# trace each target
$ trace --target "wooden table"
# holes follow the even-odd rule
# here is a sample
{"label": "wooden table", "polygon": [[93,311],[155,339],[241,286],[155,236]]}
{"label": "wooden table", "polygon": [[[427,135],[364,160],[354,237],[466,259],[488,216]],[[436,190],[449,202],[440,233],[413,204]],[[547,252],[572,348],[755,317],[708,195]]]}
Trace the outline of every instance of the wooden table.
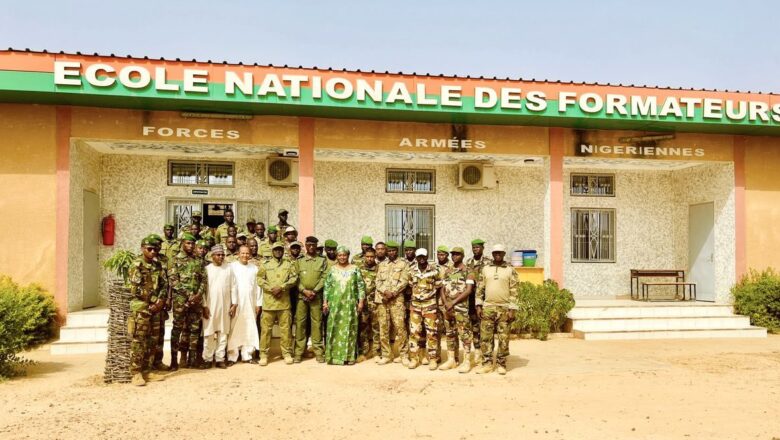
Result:
{"label": "wooden table", "polygon": [[638,300],[641,292],[640,287],[640,278],[656,278],[661,277],[674,278],[676,283],[682,283],[685,279],[685,270],[665,269],[631,269],[630,271],[631,279],[630,277],[631,286],[630,295],[633,300],[635,291],[634,287],[636,284],[636,295]]}

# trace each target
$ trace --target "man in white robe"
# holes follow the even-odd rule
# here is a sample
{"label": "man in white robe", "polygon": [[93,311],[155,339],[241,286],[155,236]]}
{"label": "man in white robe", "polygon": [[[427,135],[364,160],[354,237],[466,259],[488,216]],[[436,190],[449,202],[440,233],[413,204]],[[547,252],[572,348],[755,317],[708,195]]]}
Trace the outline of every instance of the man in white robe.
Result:
{"label": "man in white robe", "polygon": [[229,264],[236,280],[232,290],[231,328],[228,343],[228,358],[229,364],[236,363],[240,349],[241,359],[245,362],[258,363],[253,358],[254,352],[259,349],[259,336],[256,323],[257,316],[262,309],[263,299],[263,292],[257,283],[257,266],[249,263],[251,252],[248,246],[241,246],[238,255],[238,261]]}
{"label": "man in white robe", "polygon": [[206,267],[208,286],[207,294],[203,301],[204,306],[203,323],[203,329],[204,343],[202,368],[211,368],[214,361],[219,368],[226,368],[226,353],[228,338],[228,332],[230,328],[230,314],[233,289],[236,283],[234,276],[229,264],[224,262],[225,256],[224,247],[220,243],[211,248],[211,255],[212,263]]}

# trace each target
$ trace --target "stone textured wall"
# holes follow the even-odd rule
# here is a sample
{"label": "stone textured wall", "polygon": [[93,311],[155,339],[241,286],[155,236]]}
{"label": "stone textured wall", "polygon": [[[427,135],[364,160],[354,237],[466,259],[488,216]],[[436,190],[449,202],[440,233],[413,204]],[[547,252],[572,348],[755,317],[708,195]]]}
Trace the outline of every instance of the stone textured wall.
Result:
{"label": "stone textured wall", "polygon": [[[540,266],[545,260],[544,249],[545,196],[548,172],[543,166],[496,167],[497,188],[484,190],[458,190],[458,165],[409,166],[402,164],[316,161],[315,166],[315,231],[319,238],[332,238],[350,247],[354,252],[359,250],[359,239],[364,234],[385,240],[385,204],[400,204],[435,205],[435,245],[463,246],[470,257],[470,241],[477,237],[486,240],[488,247],[500,242],[510,249],[538,249]],[[411,168],[434,169],[436,173],[436,194],[402,194],[385,192],[386,168]]]}

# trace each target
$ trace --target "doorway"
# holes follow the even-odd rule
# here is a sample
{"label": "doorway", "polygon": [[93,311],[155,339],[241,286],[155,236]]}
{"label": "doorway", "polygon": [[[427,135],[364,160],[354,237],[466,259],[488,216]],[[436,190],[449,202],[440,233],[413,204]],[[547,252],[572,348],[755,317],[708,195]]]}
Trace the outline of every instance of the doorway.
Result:
{"label": "doorway", "polygon": [[709,202],[689,206],[688,238],[689,252],[689,264],[688,281],[696,283],[697,300],[715,302],[714,263],[714,202]]}
{"label": "doorway", "polygon": [[101,231],[100,208],[99,196],[95,192],[84,190],[83,195],[83,270],[82,276],[83,284],[83,302],[82,306],[84,309],[99,306],[99,259],[98,252],[101,241],[100,237]]}

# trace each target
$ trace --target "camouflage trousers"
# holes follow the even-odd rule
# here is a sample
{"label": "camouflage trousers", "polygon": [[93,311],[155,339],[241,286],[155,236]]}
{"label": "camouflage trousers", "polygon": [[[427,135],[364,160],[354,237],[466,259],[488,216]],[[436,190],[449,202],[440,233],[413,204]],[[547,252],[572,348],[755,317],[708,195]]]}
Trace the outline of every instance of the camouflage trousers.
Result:
{"label": "camouflage trousers", "polygon": [[380,340],[381,356],[390,359],[394,357],[393,352],[393,348],[390,343],[391,329],[391,323],[395,331],[395,344],[401,357],[407,356],[408,350],[407,344],[408,340],[407,330],[405,321],[406,311],[403,295],[399,295],[390,301],[377,304],[377,314]]}
{"label": "camouflage trousers", "polygon": [[155,330],[152,326],[152,332],[157,335],[156,342],[157,348],[154,357],[150,361],[152,365],[162,363],[164,352],[165,326],[165,322],[169,317],[168,311],[163,311],[159,313],[160,317],[159,322],[159,328]]}
{"label": "camouflage trousers", "polygon": [[173,325],[170,342],[171,348],[171,356],[175,356],[177,351],[198,353],[198,347],[199,339],[202,327],[202,315],[203,311],[201,305],[192,305],[188,307],[186,304],[188,296],[183,294],[175,293],[173,299]]}
{"label": "camouflage trousers", "polygon": [[371,354],[380,352],[380,332],[378,316],[378,306],[380,305],[369,300],[360,315],[358,338],[358,347],[359,353],[367,357]]}
{"label": "camouflage trousers", "polygon": [[483,356],[483,365],[492,365],[493,352],[494,346],[494,335],[498,340],[498,349],[496,359],[498,365],[506,367],[506,360],[509,355],[509,341],[511,321],[509,318],[510,309],[504,307],[488,306],[483,308],[481,324],[481,345]]}
{"label": "camouflage trousers", "polygon": [[157,349],[157,342],[158,336],[153,332],[153,328],[159,327],[160,323],[160,314],[152,314],[145,306],[144,308],[131,313],[131,320],[134,325],[131,324],[128,329],[129,335],[132,339],[131,346],[131,355],[130,372],[132,375],[149,371]]}
{"label": "camouflage trousers", "polygon": [[440,314],[443,319],[447,350],[450,351],[457,351],[458,347],[458,340],[462,343],[465,355],[470,354],[473,339],[472,324],[468,311],[463,311],[453,310],[451,317],[447,317],[444,309],[440,309]]}
{"label": "camouflage trousers", "polygon": [[475,301],[475,295],[476,294],[472,293],[469,298],[469,314],[471,322],[472,332],[472,338],[473,344],[475,351],[480,349],[481,336],[480,338],[481,330],[481,323],[479,318],[476,312]]}
{"label": "camouflage trousers", "polygon": [[[438,359],[438,311],[435,309],[423,310],[412,307],[410,311],[409,325],[410,325],[409,349],[410,357],[416,354],[420,348],[427,349],[428,359]],[[423,341],[427,342],[423,347]]]}

